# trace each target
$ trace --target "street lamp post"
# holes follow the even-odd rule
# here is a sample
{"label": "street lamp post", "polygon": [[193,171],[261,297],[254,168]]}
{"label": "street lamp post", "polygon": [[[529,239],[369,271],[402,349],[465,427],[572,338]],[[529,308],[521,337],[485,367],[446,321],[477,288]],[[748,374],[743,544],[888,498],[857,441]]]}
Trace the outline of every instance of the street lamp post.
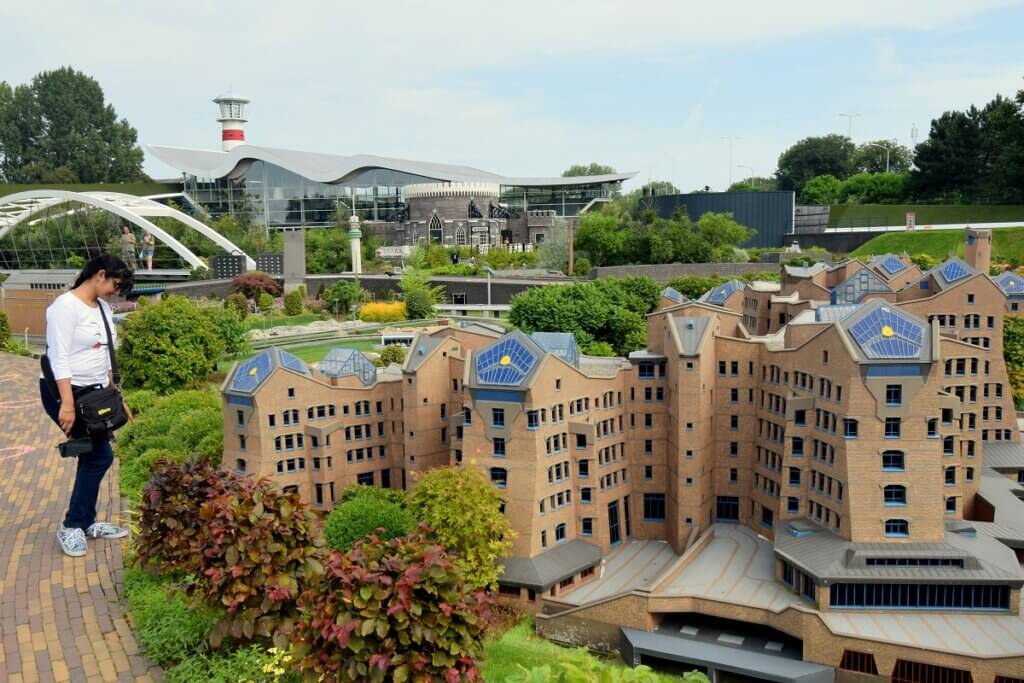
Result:
{"label": "street lamp post", "polygon": [[494,271],[490,266],[485,266],[484,268],[487,278],[487,301],[488,311],[490,311],[491,301],[491,277]]}
{"label": "street lamp post", "polygon": [[876,147],[884,149],[886,153],[886,171],[887,175],[890,171],[890,157],[891,147],[887,145],[883,145],[879,143],[868,143],[868,146],[872,147]]}
{"label": "street lamp post", "polygon": [[741,139],[734,136],[722,136],[721,139],[724,140],[728,140],[729,144],[729,185],[731,186],[733,182],[733,141]]}
{"label": "street lamp post", "polygon": [[848,136],[852,141],[852,123],[854,118],[862,116],[858,113],[840,113],[839,116],[842,117],[846,117],[848,120]]}

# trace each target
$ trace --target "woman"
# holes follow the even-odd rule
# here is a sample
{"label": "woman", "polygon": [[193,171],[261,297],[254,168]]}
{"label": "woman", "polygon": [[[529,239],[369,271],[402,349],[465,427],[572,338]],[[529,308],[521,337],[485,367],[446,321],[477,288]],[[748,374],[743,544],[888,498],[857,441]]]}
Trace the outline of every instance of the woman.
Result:
{"label": "woman", "polygon": [[[133,272],[119,257],[102,255],[90,260],[77,278],[71,290],[57,297],[46,311],[47,356],[56,386],[45,379],[40,379],[40,392],[44,409],[68,437],[89,439],[80,423],[76,429],[76,400],[90,391],[106,386],[111,380],[111,368],[107,334],[102,315],[110,326],[111,341],[116,342],[110,308],[104,299],[117,293],[126,294],[131,290]],[[109,435],[91,437],[92,450],[79,456],[73,490],[66,516],[57,533],[58,541],[64,553],[73,557],[84,556],[87,550],[86,538],[121,538],[127,535],[127,530],[113,524],[95,521],[99,486],[113,459]],[[126,415],[132,416],[125,406]]]}
{"label": "woman", "polygon": [[152,263],[155,249],[155,245],[153,235],[147,230],[144,235],[141,254],[140,254],[146,265],[147,270],[152,271],[153,267]]}
{"label": "woman", "polygon": [[121,258],[130,268],[135,269],[137,264],[135,251],[136,241],[134,234],[126,223],[122,228],[121,243]]}

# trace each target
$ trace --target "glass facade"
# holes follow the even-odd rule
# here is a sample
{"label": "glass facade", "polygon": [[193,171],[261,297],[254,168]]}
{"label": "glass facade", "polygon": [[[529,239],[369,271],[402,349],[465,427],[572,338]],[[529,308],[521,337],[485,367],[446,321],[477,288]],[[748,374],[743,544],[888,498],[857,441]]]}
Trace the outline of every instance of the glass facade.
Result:
{"label": "glass facade", "polygon": [[[362,221],[404,221],[405,200],[403,189],[408,184],[445,182],[439,179],[382,168],[365,169],[345,177],[336,183],[316,182],[271,163],[256,160],[241,163],[230,176],[215,179],[186,175],[185,192],[206,210],[214,220],[226,215],[248,218],[254,223],[269,227],[316,226],[332,226],[338,213],[343,217],[351,216],[353,208]],[[593,200],[610,197],[620,186],[618,182],[542,187],[502,186],[500,202],[513,212],[544,211],[556,216],[575,216]]]}
{"label": "glass facade", "polygon": [[185,179],[185,192],[204,207],[214,220],[224,215],[247,216],[252,222],[270,227],[311,226],[329,226],[335,224],[335,217],[340,210],[342,217],[351,215],[353,205],[361,220],[392,220],[404,207],[403,187],[407,184],[437,182],[437,179],[386,169],[368,169],[347,177],[337,184],[319,183],[267,162],[253,161],[238,168],[232,176],[216,179],[188,175]]}

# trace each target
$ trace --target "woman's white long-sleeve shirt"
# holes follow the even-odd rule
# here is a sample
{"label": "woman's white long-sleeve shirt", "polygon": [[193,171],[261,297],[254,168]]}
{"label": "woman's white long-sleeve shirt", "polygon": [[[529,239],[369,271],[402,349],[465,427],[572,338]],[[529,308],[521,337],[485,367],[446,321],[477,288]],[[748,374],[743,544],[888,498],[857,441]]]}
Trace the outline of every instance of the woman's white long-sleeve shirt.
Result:
{"label": "woman's white long-sleeve shirt", "polygon": [[109,307],[103,300],[98,300],[98,306],[94,308],[86,304],[70,290],[56,298],[46,311],[46,325],[47,354],[56,380],[70,378],[73,386],[107,385],[109,381],[110,361],[107,346],[108,341],[101,314],[106,315],[114,343],[117,339]]}

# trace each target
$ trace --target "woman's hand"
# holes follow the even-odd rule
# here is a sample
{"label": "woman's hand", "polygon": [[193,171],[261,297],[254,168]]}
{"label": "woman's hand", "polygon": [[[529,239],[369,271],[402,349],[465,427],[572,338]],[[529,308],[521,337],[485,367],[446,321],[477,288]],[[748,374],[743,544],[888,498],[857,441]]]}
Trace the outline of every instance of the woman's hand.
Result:
{"label": "woman's hand", "polygon": [[123,409],[130,423],[134,424],[135,420],[132,412],[126,402],[123,402]]}
{"label": "woman's hand", "polygon": [[75,421],[75,408],[73,402],[63,402],[60,408],[58,418],[58,423],[60,427],[66,435],[70,435],[73,426]]}

